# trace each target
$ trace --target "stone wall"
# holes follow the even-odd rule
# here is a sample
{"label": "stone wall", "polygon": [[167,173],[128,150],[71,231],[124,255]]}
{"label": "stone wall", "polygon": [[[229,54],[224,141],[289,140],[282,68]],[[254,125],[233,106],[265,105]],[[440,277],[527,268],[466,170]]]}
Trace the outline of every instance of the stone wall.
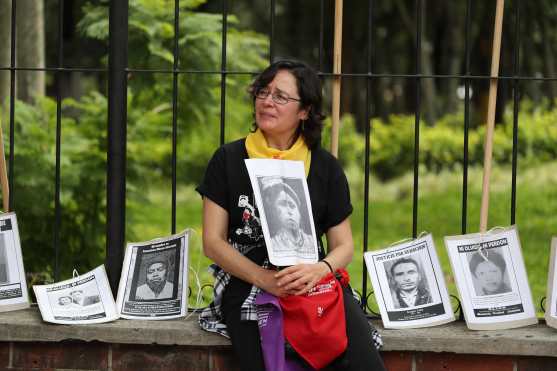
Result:
{"label": "stone wall", "polygon": [[[163,321],[120,320],[106,324],[77,326],[47,324],[42,321],[36,307],[31,309],[0,314],[0,370],[173,370],[218,371],[239,370],[231,353],[230,344],[225,338],[201,331],[193,318]],[[388,369],[394,371],[557,371],[557,330],[547,327],[544,323],[519,329],[491,331],[469,331],[462,321],[431,328],[407,330],[385,330],[374,320],[375,325],[383,335],[385,346],[382,354]]]}

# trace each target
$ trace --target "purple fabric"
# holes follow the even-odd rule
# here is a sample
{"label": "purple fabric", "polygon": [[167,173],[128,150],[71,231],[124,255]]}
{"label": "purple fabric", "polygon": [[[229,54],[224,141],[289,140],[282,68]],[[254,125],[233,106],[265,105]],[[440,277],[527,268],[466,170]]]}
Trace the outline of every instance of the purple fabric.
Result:
{"label": "purple fabric", "polygon": [[306,371],[309,370],[297,362],[285,358],[285,343],[283,329],[283,315],[278,298],[271,294],[261,291],[257,296],[255,301],[257,310],[258,320],[263,356],[266,370],[281,371]]}

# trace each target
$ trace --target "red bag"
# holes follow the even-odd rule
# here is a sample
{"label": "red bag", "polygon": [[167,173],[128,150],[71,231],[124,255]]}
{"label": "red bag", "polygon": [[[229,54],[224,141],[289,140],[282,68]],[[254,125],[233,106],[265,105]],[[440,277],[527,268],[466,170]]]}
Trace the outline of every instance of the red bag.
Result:
{"label": "red bag", "polygon": [[[332,273],[330,273],[319,281],[311,291],[303,295],[280,298],[280,302],[283,313],[284,331],[285,337],[299,355],[309,363],[314,369],[320,369],[326,366],[346,350],[347,343],[343,294],[341,284]],[[348,278],[345,271],[343,278]]]}

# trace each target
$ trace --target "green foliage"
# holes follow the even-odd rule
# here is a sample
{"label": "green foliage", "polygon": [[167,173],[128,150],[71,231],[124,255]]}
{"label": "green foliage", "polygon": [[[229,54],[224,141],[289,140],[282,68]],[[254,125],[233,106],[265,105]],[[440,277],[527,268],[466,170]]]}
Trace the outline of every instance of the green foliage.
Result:
{"label": "green foliage", "polygon": [[[414,139],[415,117],[410,115],[392,115],[385,121],[376,118],[371,121],[371,149],[370,160],[373,173],[380,178],[385,180],[400,176],[413,168],[414,158]],[[425,170],[437,173],[446,169],[450,170],[463,168],[464,128],[462,112],[444,116],[432,126],[420,121],[419,163]],[[518,119],[518,155],[521,163],[533,164],[550,161],[557,158],[557,128],[555,124],[557,117],[557,109],[548,104],[534,105],[527,100],[521,103]],[[339,142],[339,155],[341,162],[345,165],[363,166],[365,139],[355,128],[355,123],[352,117],[346,115],[342,118]],[[512,160],[513,126],[513,117],[511,109],[504,114],[504,122],[495,126],[493,149],[493,160],[500,164],[510,164]],[[469,129],[468,146],[469,165],[483,165],[483,146],[485,134],[485,126]],[[326,146],[329,141],[330,122],[327,120],[323,138]]]}
{"label": "green foliage", "polygon": [[[59,263],[63,276],[68,277],[74,267],[81,271],[87,270],[102,262],[104,256],[105,204],[106,132],[105,127],[106,105],[99,104],[100,95],[94,94],[78,104],[69,100],[63,103],[66,108],[80,111],[80,120],[67,116],[62,117],[61,174],[61,226],[59,237]],[[20,227],[20,235],[26,271],[35,283],[53,278],[55,254],[54,247],[54,198],[56,122],[56,102],[48,98],[41,98],[32,106],[17,100],[15,107],[14,128],[15,141],[14,150],[14,183],[12,187],[13,201],[12,208],[17,214]],[[6,153],[10,152],[9,143],[6,139]]]}
{"label": "green foliage", "polygon": [[[193,70],[210,72],[201,74],[181,73],[178,79],[178,99],[177,103],[179,180],[188,183],[197,183],[212,152],[219,146],[221,106],[221,67],[222,15],[199,12],[194,9],[207,1],[197,0],[180,2],[179,56],[179,68],[183,70]],[[136,152],[130,154],[130,160],[148,166],[157,173],[169,177],[172,149],[171,144],[173,75],[166,73],[135,73],[130,75],[129,90],[134,97],[134,102],[127,107],[133,118],[128,119],[128,130],[137,131],[137,137],[128,137],[128,146]],[[246,89],[253,72],[261,70],[267,64],[268,37],[249,31],[238,30],[238,19],[231,14],[227,18],[227,69],[243,73],[226,75],[226,140],[235,139],[248,131],[252,121],[252,112]],[[131,67],[151,69],[172,69],[174,61],[174,0],[131,0],[129,7],[129,63]],[[106,40],[108,36],[107,30],[108,8],[89,2],[84,7],[84,17],[78,26],[86,36]],[[153,111],[152,115],[145,117],[142,113],[147,110]]]}

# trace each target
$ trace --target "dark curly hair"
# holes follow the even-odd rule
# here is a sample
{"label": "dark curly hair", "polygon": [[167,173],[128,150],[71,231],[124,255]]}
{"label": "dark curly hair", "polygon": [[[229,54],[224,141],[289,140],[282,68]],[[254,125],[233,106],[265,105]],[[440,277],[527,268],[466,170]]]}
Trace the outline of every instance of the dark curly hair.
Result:
{"label": "dark curly hair", "polygon": [[[304,124],[298,126],[298,134],[302,136],[307,146],[311,149],[320,143],[323,124],[322,122],[325,117],[322,111],[322,98],[321,83],[315,70],[302,62],[293,60],[280,60],[273,63],[260,74],[256,78],[250,86],[249,91],[252,97],[252,100],[255,106],[256,93],[263,88],[267,87],[275,77],[278,71],[283,70],[289,71],[296,78],[298,92],[300,96],[300,105],[302,109],[308,108],[308,118],[304,120]],[[252,131],[257,130],[257,125],[254,121]]]}

